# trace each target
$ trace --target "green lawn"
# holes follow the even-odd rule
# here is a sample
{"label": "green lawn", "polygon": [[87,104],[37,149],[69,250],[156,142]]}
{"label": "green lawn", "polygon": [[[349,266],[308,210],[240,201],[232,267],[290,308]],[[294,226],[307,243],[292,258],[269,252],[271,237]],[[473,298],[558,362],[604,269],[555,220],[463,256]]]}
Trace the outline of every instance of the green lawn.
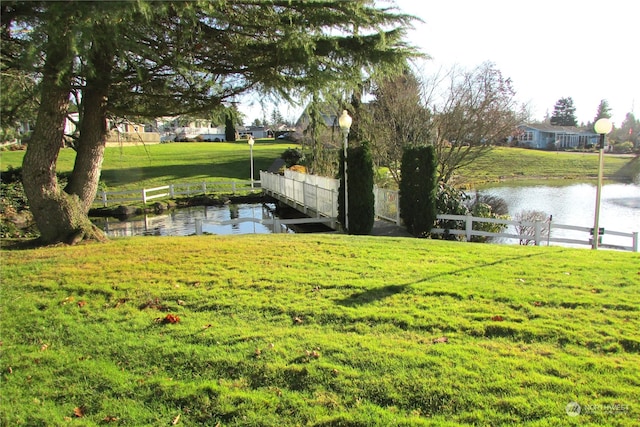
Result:
{"label": "green lawn", "polygon": [[[247,142],[234,143],[184,143],[145,145],[106,148],[101,177],[102,187],[113,191],[131,189],[148,188],[178,182],[195,182],[214,179],[227,180],[248,180],[250,176],[250,151]],[[290,142],[276,142],[272,140],[257,140],[253,148],[255,176],[259,180],[259,171],[267,169],[287,148],[297,146]],[[7,152],[1,152],[2,170],[21,166],[25,151]],[[57,171],[68,172],[72,170],[76,153],[71,149],[63,149],[60,154]]]}
{"label": "green lawn", "polygon": [[[118,239],[102,244],[3,251],[0,311],[1,425],[136,425],[280,426],[507,425],[556,426],[608,425],[635,426],[640,418],[640,257],[634,253],[476,244],[410,239],[323,235],[251,235],[245,236],[153,237]],[[568,417],[565,408],[573,400],[582,406],[582,414]],[[172,314],[180,318],[178,323],[165,322]]]}
{"label": "green lawn", "polygon": [[[102,187],[112,191],[153,187],[178,182],[194,182],[211,179],[230,180],[248,180],[250,175],[249,148],[245,142],[231,143],[182,143],[124,147],[107,147],[102,172]],[[598,156],[593,153],[560,153],[513,148],[495,148],[469,166],[462,169],[458,180],[460,184],[474,185],[490,183],[503,179],[595,179],[598,168]],[[288,147],[297,147],[293,143],[259,139],[254,147],[255,176],[258,180],[258,170],[266,170]],[[606,155],[604,168],[605,176],[628,180],[640,175],[640,158]],[[24,152],[6,152],[0,152],[1,170],[21,165]],[[67,172],[72,169],[75,153],[72,149],[65,149],[60,152],[58,171]]]}
{"label": "green lawn", "polygon": [[[459,171],[458,183],[484,184],[502,180],[522,179],[539,180],[596,179],[598,171],[598,155],[594,153],[553,152],[516,148],[495,148]],[[614,179],[631,180],[640,175],[640,158],[606,154],[604,160],[604,176]]]}

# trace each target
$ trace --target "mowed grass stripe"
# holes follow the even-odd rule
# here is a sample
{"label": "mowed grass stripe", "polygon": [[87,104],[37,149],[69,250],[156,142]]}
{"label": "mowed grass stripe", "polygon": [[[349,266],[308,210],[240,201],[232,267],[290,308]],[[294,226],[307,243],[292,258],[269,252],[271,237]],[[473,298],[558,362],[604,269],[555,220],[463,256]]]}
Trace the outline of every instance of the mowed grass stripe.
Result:
{"label": "mowed grass stripe", "polygon": [[[167,425],[178,416],[184,425],[458,425],[462,424],[597,425],[633,425],[640,416],[638,403],[640,352],[640,257],[633,253],[457,243],[425,240],[327,235],[252,235],[116,239],[106,244],[2,252],[2,418],[6,425],[98,424],[107,420],[125,425]],[[591,411],[569,418],[564,407],[573,400]],[[170,313],[181,319],[175,324],[161,322]],[[83,418],[74,417],[74,408],[82,409]]]}

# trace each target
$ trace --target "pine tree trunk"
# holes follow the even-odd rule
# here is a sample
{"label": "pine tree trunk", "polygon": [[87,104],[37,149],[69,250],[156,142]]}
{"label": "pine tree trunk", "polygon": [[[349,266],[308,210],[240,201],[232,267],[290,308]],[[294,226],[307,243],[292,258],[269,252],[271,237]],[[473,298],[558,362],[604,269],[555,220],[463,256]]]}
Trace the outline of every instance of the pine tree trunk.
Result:
{"label": "pine tree trunk", "polygon": [[97,193],[107,136],[107,99],[113,62],[113,57],[107,44],[95,42],[93,46],[91,55],[94,72],[93,76],[88,78],[83,94],[82,105],[83,117],[80,129],[77,152],[73,171],[65,191],[70,194],[78,196],[85,214],[89,211]]}
{"label": "pine tree trunk", "polygon": [[68,53],[68,44],[59,41],[49,42],[46,62],[43,73],[41,101],[35,129],[23,161],[23,184],[34,219],[41,235],[41,242],[47,244],[63,242],[74,243],[88,237],[104,240],[104,235],[91,224],[77,196],[71,196],[60,189],[56,175],[56,163],[63,140],[65,119],[69,103],[71,62]]}

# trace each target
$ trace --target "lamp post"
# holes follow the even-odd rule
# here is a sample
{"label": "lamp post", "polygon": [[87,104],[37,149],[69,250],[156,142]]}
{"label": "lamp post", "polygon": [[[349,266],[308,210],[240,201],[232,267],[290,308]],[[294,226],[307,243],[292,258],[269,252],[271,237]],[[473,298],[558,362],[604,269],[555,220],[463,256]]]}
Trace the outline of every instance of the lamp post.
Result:
{"label": "lamp post", "polygon": [[600,135],[598,147],[599,147],[599,156],[598,177],[596,193],[596,199],[594,221],[593,236],[592,249],[598,249],[600,233],[599,230],[599,220],[601,199],[601,195],[603,175],[603,156],[604,146],[606,138],[606,134],[610,133],[612,129],[612,122],[606,118],[601,118],[595,122],[594,127],[595,132]]}
{"label": "lamp post", "polygon": [[253,153],[253,147],[255,142],[252,136],[250,135],[248,139],[248,143],[250,148],[250,171],[251,187],[253,190],[254,186],[254,174]]}
{"label": "lamp post", "polygon": [[348,198],[347,165],[347,153],[348,137],[350,129],[352,123],[352,119],[348,114],[347,110],[343,110],[342,114],[338,120],[340,128],[343,134],[344,150],[344,195],[345,201],[344,206],[345,226],[345,230],[348,234],[349,227],[348,214]]}

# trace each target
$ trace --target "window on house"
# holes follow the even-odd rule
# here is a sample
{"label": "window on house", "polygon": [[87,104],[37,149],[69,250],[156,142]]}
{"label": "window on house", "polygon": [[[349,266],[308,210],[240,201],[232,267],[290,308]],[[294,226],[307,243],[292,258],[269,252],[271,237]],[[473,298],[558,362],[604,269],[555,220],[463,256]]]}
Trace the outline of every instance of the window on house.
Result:
{"label": "window on house", "polygon": [[523,133],[519,135],[519,141],[533,141],[533,132],[531,131],[524,131]]}

